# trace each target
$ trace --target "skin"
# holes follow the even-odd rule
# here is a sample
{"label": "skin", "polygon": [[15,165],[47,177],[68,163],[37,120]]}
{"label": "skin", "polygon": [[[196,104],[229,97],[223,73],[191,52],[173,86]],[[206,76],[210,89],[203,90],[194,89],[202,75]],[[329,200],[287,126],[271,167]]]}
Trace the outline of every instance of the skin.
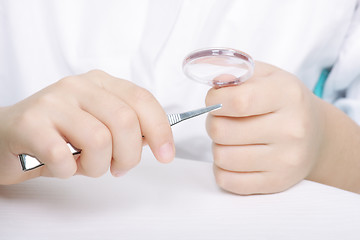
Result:
{"label": "skin", "polygon": [[[0,184],[12,184],[17,183],[40,176],[67,178],[77,174],[93,177],[98,177],[107,172],[109,168],[114,176],[122,176],[140,161],[143,142],[142,136],[146,136],[146,142],[159,162],[168,163],[174,158],[175,152],[172,134],[165,112],[155,98],[146,90],[126,80],[118,79],[98,70],[94,70],[85,74],[67,77],[55,83],[24,100],[12,106],[0,108],[0,167]],[[26,172],[22,172],[17,155],[22,153],[26,153],[37,157],[45,166]],[[67,146],[67,141],[75,147],[82,150],[80,157],[74,158]]]}
{"label": "skin", "polygon": [[222,103],[222,108],[209,114],[207,120],[207,131],[213,141],[214,173],[217,184],[223,189],[233,193],[245,195],[274,193],[284,191],[304,179],[310,180],[329,185],[346,190],[360,193],[360,127],[346,115],[334,106],[316,97],[301,81],[291,74],[268,64],[257,62],[253,77],[241,85],[208,90],[206,101],[207,105]]}
{"label": "skin", "polygon": [[[253,77],[241,85],[210,90],[206,98],[207,105],[223,103],[222,109],[209,113],[206,124],[208,132],[213,141],[214,169],[215,178],[218,185],[225,190],[241,195],[274,193],[284,191],[303,179],[307,179],[354,192],[360,193],[360,129],[358,125],[338,109],[313,95],[300,80],[291,74],[268,64],[257,62]],[[12,106],[0,108],[0,165],[0,184],[13,184],[40,176],[67,178],[77,174],[98,178],[110,169],[113,176],[122,176],[140,161],[142,145],[147,142],[158,160],[164,163],[170,162],[174,157],[175,152],[171,130],[164,111],[154,97],[147,91],[125,80],[115,78],[101,71],[95,70],[84,74],[65,78]],[[46,165],[28,172],[22,172],[17,156],[21,153],[26,153],[36,157]],[[74,159],[67,146],[67,141],[83,152],[79,157]]]}

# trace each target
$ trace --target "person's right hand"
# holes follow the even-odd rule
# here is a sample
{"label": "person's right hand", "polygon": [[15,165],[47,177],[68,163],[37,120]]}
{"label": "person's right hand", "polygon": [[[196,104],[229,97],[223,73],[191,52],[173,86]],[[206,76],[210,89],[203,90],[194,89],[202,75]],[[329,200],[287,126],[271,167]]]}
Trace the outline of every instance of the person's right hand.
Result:
{"label": "person's right hand", "polygon": [[[121,176],[136,165],[140,161],[143,142],[142,136],[146,136],[146,140],[157,160],[164,163],[170,162],[174,158],[175,152],[171,129],[164,111],[153,95],[146,90],[126,80],[118,79],[98,70],[94,70],[85,74],[67,77],[42,90],[26,99],[12,106],[0,108],[0,184],[11,184],[16,183],[39,176],[48,176],[62,178],[67,178],[77,174],[93,177],[99,177],[108,171],[109,167],[113,176]],[[27,172],[22,172],[18,156],[23,153],[33,156],[46,165]],[[75,147],[81,150],[81,155],[75,160],[66,143],[70,143]]]}

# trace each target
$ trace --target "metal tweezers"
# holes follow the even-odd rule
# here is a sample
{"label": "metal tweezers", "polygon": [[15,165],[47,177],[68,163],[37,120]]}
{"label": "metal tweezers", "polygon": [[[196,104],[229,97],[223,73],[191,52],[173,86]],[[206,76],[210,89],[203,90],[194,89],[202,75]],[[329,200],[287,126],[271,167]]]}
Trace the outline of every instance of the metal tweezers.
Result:
{"label": "metal tweezers", "polygon": [[[172,126],[180,122],[200,115],[205,113],[219,109],[222,107],[222,104],[216,104],[218,105],[214,105],[207,107],[201,108],[199,109],[181,113],[175,114],[167,114],[168,120],[170,124],[170,126]],[[28,171],[39,167],[43,165],[45,165],[39,161],[39,160],[34,157],[27,154],[21,154],[18,156],[22,167],[23,172],[24,171]],[[68,142],[68,146],[73,155],[81,154],[81,150],[79,150],[75,148],[69,143]]]}

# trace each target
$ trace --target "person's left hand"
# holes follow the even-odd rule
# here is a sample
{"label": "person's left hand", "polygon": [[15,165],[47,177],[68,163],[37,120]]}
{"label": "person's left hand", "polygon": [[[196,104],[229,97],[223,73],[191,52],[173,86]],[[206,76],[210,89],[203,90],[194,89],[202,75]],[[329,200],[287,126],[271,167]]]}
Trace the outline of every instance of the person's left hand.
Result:
{"label": "person's left hand", "polygon": [[222,103],[223,108],[208,115],[207,122],[207,131],[213,142],[214,170],[216,180],[218,185],[225,190],[239,194],[258,194],[280,192],[294,185],[306,177],[310,172],[322,152],[323,133],[321,105],[320,101],[301,81],[291,74],[268,64],[257,62],[254,75],[251,79],[238,86],[211,89],[206,98],[206,105]]}

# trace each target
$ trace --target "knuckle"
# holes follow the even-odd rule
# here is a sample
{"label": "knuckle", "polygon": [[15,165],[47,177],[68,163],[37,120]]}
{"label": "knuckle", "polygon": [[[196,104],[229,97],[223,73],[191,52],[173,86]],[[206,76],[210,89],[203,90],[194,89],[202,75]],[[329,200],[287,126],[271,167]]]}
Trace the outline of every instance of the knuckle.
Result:
{"label": "knuckle", "polygon": [[142,158],[138,157],[137,158],[133,158],[130,160],[117,161],[119,162],[116,167],[119,169],[125,170],[127,171],[133,168],[139,164],[140,163],[140,159]]}
{"label": "knuckle", "polygon": [[58,100],[56,96],[54,94],[47,92],[49,93],[44,93],[39,96],[36,98],[35,103],[38,106],[40,106],[48,108],[52,108],[58,104]]}
{"label": "knuckle", "polygon": [[238,115],[245,116],[250,112],[252,103],[256,100],[256,97],[254,95],[254,91],[252,87],[248,87],[247,92],[243,91],[241,92],[243,93],[234,95],[230,101],[230,102]]}
{"label": "knuckle", "polygon": [[143,88],[136,86],[134,90],[133,91],[133,95],[136,101],[140,103],[145,102],[156,102],[156,100],[152,94],[147,90]]}
{"label": "knuckle", "polygon": [[62,93],[61,97],[64,93],[68,93],[69,91],[74,92],[78,92],[83,91],[84,87],[84,78],[80,75],[75,75],[73,76],[68,76],[62,79],[55,83],[56,89],[59,93]]}
{"label": "knuckle", "polygon": [[253,193],[256,192],[250,184],[245,184],[238,182],[235,178],[231,178],[226,171],[220,171],[216,174],[215,175],[215,179],[218,186],[224,190],[235,194],[244,195],[248,195]]}
{"label": "knuckle", "polygon": [[[263,182],[262,181],[248,182],[250,181],[239,180],[242,178],[237,178],[237,174],[241,174],[239,173],[229,172],[216,167],[214,167],[215,177],[216,182],[218,186],[224,190],[235,194],[244,195],[256,194],[265,193],[264,190]],[[253,173],[248,173],[251,174]]]}
{"label": "knuckle", "polygon": [[168,121],[162,121],[158,123],[157,124],[153,130],[152,130],[154,134],[156,133],[160,139],[167,138],[168,138],[169,134],[171,134],[171,128]]}
{"label": "knuckle", "polygon": [[57,165],[62,164],[64,160],[68,157],[68,149],[64,148],[63,144],[55,144],[57,143],[49,145],[46,148],[46,154],[47,162],[49,162],[53,165]]}
{"label": "knuckle", "polygon": [[305,95],[307,91],[305,91],[306,87],[304,85],[296,76],[290,75],[287,73],[282,73],[287,75],[285,76],[280,75],[279,78],[280,83],[286,90],[286,98],[289,104],[292,104],[305,101],[306,97]]}
{"label": "knuckle", "polygon": [[151,126],[147,126],[147,127],[143,129],[143,133],[145,136],[145,138],[151,149],[156,149],[166,142],[171,142],[173,141],[173,137],[170,125],[167,121],[160,121],[150,127]]}
{"label": "knuckle", "polygon": [[219,148],[217,144],[215,143],[213,143],[212,146],[212,150],[214,162],[217,166],[219,161],[220,163],[220,158],[221,154],[219,154]]}
{"label": "knuckle", "polygon": [[130,129],[137,125],[138,119],[136,114],[131,108],[124,105],[122,105],[117,107],[113,114],[113,116],[117,119],[116,124],[122,128],[125,128]]}
{"label": "knuckle", "polygon": [[102,70],[98,69],[93,69],[86,73],[85,75],[87,79],[92,79],[96,82],[102,86],[103,86],[102,82],[99,80],[103,79],[107,79],[111,77],[109,74]]}
{"label": "knuckle", "polygon": [[61,87],[65,89],[69,89],[74,87],[75,85],[76,87],[76,83],[82,78],[78,76],[68,76],[66,77],[65,77],[59,80],[56,84]]}
{"label": "knuckle", "polygon": [[93,178],[98,178],[102,176],[108,171],[110,164],[110,158],[101,158],[102,161],[96,162],[91,162],[85,161],[88,159],[81,159],[79,162],[79,164],[80,174]]}
{"label": "knuckle", "polygon": [[221,170],[215,165],[214,166],[214,171],[215,181],[218,186],[224,189],[226,189],[227,184],[226,175],[225,177],[225,172]]}
{"label": "knuckle", "polygon": [[289,139],[297,141],[301,141],[306,138],[307,135],[310,127],[308,121],[305,119],[298,119],[295,121],[289,122],[287,126],[283,129],[285,133],[285,136]]}
{"label": "knuckle", "polygon": [[216,165],[222,168],[224,168],[225,163],[226,164],[224,160],[225,159],[224,156],[223,150],[219,145],[215,144],[213,144],[212,150],[214,162]]}
{"label": "knuckle", "polygon": [[105,126],[100,126],[102,127],[96,127],[98,128],[94,129],[92,133],[90,147],[95,148],[103,148],[107,146],[112,143],[112,140],[111,135],[109,131]]}
{"label": "knuckle", "polygon": [[221,123],[221,118],[219,117],[208,115],[207,120],[206,128],[209,136],[215,143],[221,143],[224,136],[224,128],[222,124]]}
{"label": "knuckle", "polygon": [[82,75],[81,74],[81,79],[84,81],[90,82],[98,87],[105,89],[106,89],[109,87],[106,83],[109,79],[113,78],[112,76],[105,72],[101,70],[97,69],[93,69],[86,73]]}
{"label": "knuckle", "polygon": [[287,93],[288,97],[287,96],[288,102],[288,104],[293,104],[293,105],[301,103],[301,104],[304,103],[306,97],[305,96],[305,92],[301,89],[303,88],[298,85],[299,84],[295,84],[287,89]]}
{"label": "knuckle", "polygon": [[103,71],[104,70],[97,69],[93,69],[89,71],[85,74],[96,76],[103,76],[108,74]]}
{"label": "knuckle", "polygon": [[303,170],[303,165],[308,161],[304,160],[308,158],[302,149],[303,148],[295,148],[288,152],[283,159],[283,161],[289,172],[295,172],[297,169],[299,173],[302,168]]}
{"label": "knuckle", "polygon": [[252,194],[255,192],[253,188],[254,187],[249,184],[244,184],[239,182],[235,182],[237,181],[233,179],[225,179],[220,182],[221,183],[220,187],[225,190],[232,193],[242,195],[247,195]]}
{"label": "knuckle", "polygon": [[301,140],[305,138],[307,134],[307,129],[308,129],[305,123],[306,122],[302,122],[298,123],[291,131],[291,135],[290,136],[294,139]]}
{"label": "knuckle", "polygon": [[[114,153],[113,158],[111,164],[111,168],[121,170],[125,170],[127,171],[133,168],[139,164],[141,160],[141,157],[142,147],[140,143],[138,146],[129,146],[125,148],[120,152],[116,153]],[[131,149],[127,152],[126,149]]]}

